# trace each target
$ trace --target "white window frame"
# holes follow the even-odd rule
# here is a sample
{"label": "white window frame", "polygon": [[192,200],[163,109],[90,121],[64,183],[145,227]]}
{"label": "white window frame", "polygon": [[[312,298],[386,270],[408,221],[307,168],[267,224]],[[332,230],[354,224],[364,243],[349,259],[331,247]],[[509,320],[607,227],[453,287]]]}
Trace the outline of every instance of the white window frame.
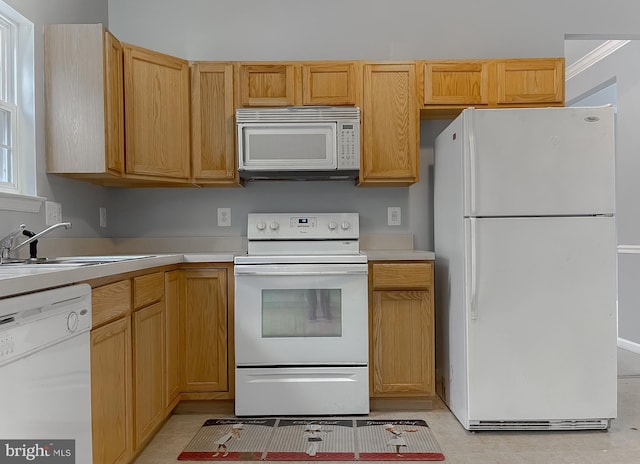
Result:
{"label": "white window frame", "polygon": [[7,210],[27,212],[38,212],[44,199],[36,195],[36,181],[35,104],[34,39],[34,24],[3,1],[0,0],[0,15],[3,19],[3,25],[10,25],[12,51],[6,63],[0,63],[3,73],[9,64],[14,70],[8,78],[2,80],[8,84],[5,92],[0,88],[0,96],[6,95],[6,101],[0,101],[0,107],[11,114],[11,180],[8,184],[0,177],[0,210]]}

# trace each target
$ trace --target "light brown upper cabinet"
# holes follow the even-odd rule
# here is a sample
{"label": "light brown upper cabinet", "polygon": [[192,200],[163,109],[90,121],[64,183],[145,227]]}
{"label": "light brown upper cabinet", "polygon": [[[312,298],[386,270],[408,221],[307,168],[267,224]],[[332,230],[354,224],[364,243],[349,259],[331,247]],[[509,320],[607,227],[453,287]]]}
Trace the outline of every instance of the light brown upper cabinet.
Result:
{"label": "light brown upper cabinet", "polygon": [[124,159],[123,59],[121,43],[100,24],[53,24],[45,26],[45,115],[47,172],[63,174],[98,181],[116,179],[124,173]]}
{"label": "light brown upper cabinet", "polygon": [[317,63],[302,64],[302,105],[356,105],[356,84],[357,80],[356,69],[356,64],[352,62],[321,62]]}
{"label": "light brown upper cabinet", "polygon": [[237,63],[238,75],[238,107],[323,105],[337,106],[342,105],[358,105],[358,84],[361,78],[358,72],[358,63],[349,61],[318,61],[316,62],[279,62]]}
{"label": "light brown upper cabinet", "polygon": [[143,186],[164,185],[168,182],[188,185],[190,172],[189,93],[189,74],[187,61],[129,45],[123,45],[100,24],[55,24],[45,26],[45,107],[47,172],[85,179],[102,185],[123,186]]}
{"label": "light brown upper cabinet", "polygon": [[565,96],[564,58],[556,59],[509,59],[496,62],[497,105],[563,105]]}
{"label": "light brown upper cabinet", "polygon": [[441,61],[424,63],[424,97],[423,104],[428,105],[432,104],[459,105],[487,105],[489,100],[488,91],[489,66],[487,61]]}
{"label": "light brown upper cabinet", "polygon": [[564,58],[537,58],[519,59],[456,60],[423,61],[420,67],[422,99],[422,110],[421,115],[425,118],[454,117],[463,109],[470,106],[494,108],[501,107],[564,106]]}
{"label": "light brown upper cabinet", "polygon": [[235,186],[239,185],[235,145],[234,94],[234,69],[232,63],[196,62],[191,65],[191,88],[192,96],[191,105],[192,123],[192,171],[193,182],[205,186],[210,185]]}
{"label": "light brown upper cabinet", "polygon": [[419,112],[416,82],[416,66],[414,62],[392,63],[365,63],[364,70],[363,103],[361,119],[362,139],[360,185],[409,185],[418,181],[419,163]]}
{"label": "light brown upper cabinet", "polygon": [[190,154],[189,67],[187,61],[128,44],[123,46],[124,57],[125,109],[126,151],[126,170],[128,175],[135,175],[162,181],[188,181],[190,174]]}
{"label": "light brown upper cabinet", "polygon": [[280,64],[276,63],[264,64],[253,64],[239,63],[239,82],[238,86],[239,96],[239,106],[252,106],[256,107],[267,106],[289,106],[295,104],[295,70],[293,64]]}

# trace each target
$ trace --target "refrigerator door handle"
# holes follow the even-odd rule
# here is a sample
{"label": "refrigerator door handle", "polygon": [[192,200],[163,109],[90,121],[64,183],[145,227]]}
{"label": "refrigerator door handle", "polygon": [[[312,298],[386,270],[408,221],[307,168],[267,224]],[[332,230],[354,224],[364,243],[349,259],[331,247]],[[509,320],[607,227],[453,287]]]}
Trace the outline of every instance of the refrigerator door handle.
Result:
{"label": "refrigerator door handle", "polygon": [[473,111],[469,111],[469,115],[468,122],[469,126],[468,130],[469,150],[469,177],[470,199],[470,214],[475,217],[476,213],[476,191],[476,162],[477,146],[474,121],[473,115]]}
{"label": "refrigerator door handle", "polygon": [[470,282],[469,288],[470,290],[468,298],[471,320],[477,320],[477,306],[476,302],[477,284],[477,266],[476,233],[477,228],[476,225],[477,218],[470,218],[469,222],[470,226],[469,235],[469,246],[470,274],[469,278]]}

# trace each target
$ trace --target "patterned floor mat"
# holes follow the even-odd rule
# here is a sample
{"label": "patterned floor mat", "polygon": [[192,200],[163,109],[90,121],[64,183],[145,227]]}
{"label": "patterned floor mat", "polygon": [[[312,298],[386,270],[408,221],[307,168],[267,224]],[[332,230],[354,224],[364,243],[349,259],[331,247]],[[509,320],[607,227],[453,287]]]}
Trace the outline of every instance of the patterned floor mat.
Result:
{"label": "patterned floor mat", "polygon": [[427,423],[422,420],[406,420],[371,418],[229,418],[207,420],[177,459],[179,460],[202,461],[418,461],[440,461],[445,459]]}

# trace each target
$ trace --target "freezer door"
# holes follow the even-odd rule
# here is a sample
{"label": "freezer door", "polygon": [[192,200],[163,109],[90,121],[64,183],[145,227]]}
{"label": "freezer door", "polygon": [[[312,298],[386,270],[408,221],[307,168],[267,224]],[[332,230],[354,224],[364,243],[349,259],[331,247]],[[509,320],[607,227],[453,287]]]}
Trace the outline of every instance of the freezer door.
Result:
{"label": "freezer door", "polygon": [[463,114],[467,143],[465,147],[465,216],[512,216],[608,214],[614,212],[614,141],[613,110],[609,107],[592,108],[565,108],[466,110]]}
{"label": "freezer door", "polygon": [[609,217],[567,218],[499,218],[466,220],[467,262],[470,295],[467,311],[468,335],[468,420],[488,421],[615,418],[616,411],[616,264],[614,219]]}

